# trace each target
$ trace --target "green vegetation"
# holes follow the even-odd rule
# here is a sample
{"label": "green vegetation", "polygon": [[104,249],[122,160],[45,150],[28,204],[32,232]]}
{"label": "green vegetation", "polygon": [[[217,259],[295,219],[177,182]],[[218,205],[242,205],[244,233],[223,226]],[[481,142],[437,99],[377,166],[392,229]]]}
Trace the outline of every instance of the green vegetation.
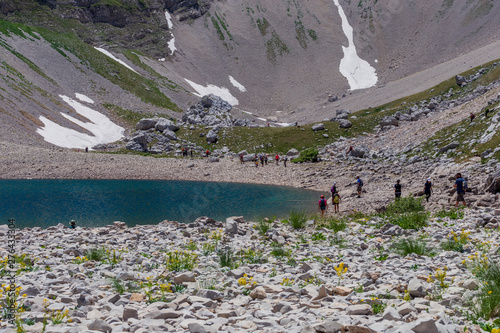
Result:
{"label": "green vegetation", "polygon": [[434,214],[434,216],[439,218],[443,218],[447,217],[453,220],[462,219],[464,216],[464,206],[460,206],[456,208],[454,207],[453,207],[448,210],[444,208]]}
{"label": "green vegetation", "polygon": [[402,238],[402,239],[395,241],[392,246],[393,246],[396,252],[403,256],[414,253],[419,255],[430,256],[434,256],[435,254],[432,248],[429,248],[425,242],[421,240],[417,239],[407,238]]}
{"label": "green vegetation", "polygon": [[266,42],[267,52],[267,57],[270,62],[274,64],[276,64],[278,55],[281,56],[285,53],[290,53],[290,51],[288,47],[285,42],[282,41],[276,32],[273,32],[272,35],[271,39]]}
{"label": "green vegetation", "polygon": [[219,262],[221,267],[225,267],[234,268],[235,266],[235,260],[233,252],[230,248],[226,248],[219,250],[217,253],[219,258]]}
{"label": "green vegetation", "polygon": [[318,228],[326,228],[331,230],[336,233],[344,230],[348,227],[347,226],[346,218],[341,218],[332,216],[332,217],[325,218],[321,220],[319,220],[318,224]]}
{"label": "green vegetation", "polygon": [[[483,258],[476,256],[468,265],[468,267],[481,282],[478,295],[477,295],[475,300],[470,302],[470,307],[471,311],[469,314],[470,319],[476,321],[481,319],[490,320],[488,319],[500,318],[499,303],[500,305],[500,267],[498,263],[488,259],[484,254]],[[500,320],[497,319],[495,322],[497,327],[500,327]]]}
{"label": "green vegetation", "polygon": [[149,113],[148,114],[142,113],[135,111],[124,109],[118,106],[111,104],[104,104],[104,108],[105,107],[114,114],[121,118],[122,119],[131,127],[135,127],[136,124],[143,118],[149,118],[157,116],[159,115],[157,115]]}
{"label": "green vegetation", "polygon": [[259,234],[263,236],[264,235],[268,232],[267,231],[271,229],[271,223],[267,218],[263,218],[265,219],[260,220],[256,226],[255,228],[259,231]]}
{"label": "green vegetation", "polygon": [[301,20],[296,20],[295,23],[296,38],[298,41],[300,46],[305,49],[307,48],[307,36],[306,31],[303,24]]}
{"label": "green vegetation", "polygon": [[303,150],[300,152],[300,156],[292,160],[292,162],[296,163],[309,162],[317,162],[318,158],[319,151],[316,149],[312,148],[308,148],[308,149]]}
{"label": "green vegetation", "polygon": [[307,220],[306,214],[303,212],[298,212],[292,211],[290,214],[289,222],[291,227],[295,229],[302,229],[305,227]]}
{"label": "green vegetation", "polygon": [[395,214],[400,214],[414,212],[421,212],[425,210],[425,209],[422,203],[424,198],[418,198],[410,196],[406,196],[408,197],[403,197],[390,203],[386,208],[385,213],[386,215]]}
{"label": "green vegetation", "polygon": [[267,30],[270,26],[270,25],[266,18],[261,19],[257,19],[256,24],[257,22],[257,26],[261,34],[264,36],[267,34]]}
{"label": "green vegetation", "polygon": [[307,32],[310,38],[315,41],[318,39],[317,35],[315,30],[311,29],[308,29]]}

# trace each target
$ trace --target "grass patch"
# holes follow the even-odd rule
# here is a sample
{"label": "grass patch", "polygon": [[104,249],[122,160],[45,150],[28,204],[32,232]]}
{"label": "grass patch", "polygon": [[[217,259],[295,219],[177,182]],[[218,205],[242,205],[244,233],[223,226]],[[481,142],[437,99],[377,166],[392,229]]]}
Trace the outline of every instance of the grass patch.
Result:
{"label": "grass patch", "polygon": [[107,258],[107,252],[105,248],[103,247],[101,248],[92,248],[85,251],[84,252],[85,257],[89,260],[96,261],[101,261]]}
{"label": "grass patch", "polygon": [[225,267],[234,268],[235,264],[235,260],[233,251],[229,248],[227,248],[219,250],[217,254],[219,258],[219,262],[221,267]]}
{"label": "grass patch", "polygon": [[272,223],[266,218],[261,220],[260,220],[256,226],[255,224],[255,229],[258,230],[259,234],[262,236],[263,236],[271,229],[271,225]]}
{"label": "grass patch", "polygon": [[290,214],[289,223],[292,228],[297,229],[302,229],[306,226],[307,220],[306,214],[303,212],[296,212],[292,211]]}
{"label": "grass patch", "polygon": [[409,229],[418,230],[426,226],[427,227],[429,214],[425,212],[413,212],[411,213],[401,214],[401,215],[390,218],[390,223],[400,226],[403,229]]}
{"label": "grass patch", "polygon": [[271,245],[272,249],[270,253],[273,256],[277,258],[281,258],[290,256],[291,252],[291,250],[283,248],[284,247],[280,244],[278,243],[274,243]]}
{"label": "grass patch", "polygon": [[319,152],[318,149],[310,148],[303,150],[300,153],[299,157],[296,158],[291,161],[295,163],[310,162],[317,162],[318,160],[318,156]]}
{"label": "grass patch", "polygon": [[400,214],[414,212],[421,212],[425,210],[423,203],[423,198],[418,198],[410,196],[406,196],[408,197],[403,197],[398,200],[395,200],[389,204],[386,208],[385,213],[387,215],[396,214]]}
{"label": "grass patch", "polygon": [[124,121],[130,126],[134,128],[139,121],[144,118],[149,118],[158,117],[158,114],[146,113],[141,113],[136,111],[128,110],[112,104],[104,104],[104,107],[109,110],[114,114],[119,117]]}
{"label": "grass patch", "polygon": [[323,227],[333,231],[336,233],[345,230],[347,227],[347,223],[345,218],[332,217],[328,217],[319,221],[318,226],[318,228],[323,228]]}
{"label": "grass patch", "polygon": [[427,246],[427,244],[423,241],[418,239],[406,238],[402,238],[402,239],[395,241],[392,246],[399,255],[406,256],[413,253],[418,255],[429,256],[431,257],[435,255],[435,253],[433,249]]}
{"label": "grass patch", "polygon": [[458,207],[453,207],[448,210],[444,208],[441,210],[435,213],[434,216],[440,218],[445,218],[447,217],[453,220],[462,219],[463,219],[464,215],[463,205]]}
{"label": "grass patch", "polygon": [[[498,263],[487,259],[481,259],[483,260],[475,259],[470,267],[482,284],[481,284],[478,295],[475,298],[471,303],[470,306],[471,311],[470,316],[473,320],[484,319],[488,320],[500,317],[500,267]],[[496,322],[500,323],[498,320]]]}

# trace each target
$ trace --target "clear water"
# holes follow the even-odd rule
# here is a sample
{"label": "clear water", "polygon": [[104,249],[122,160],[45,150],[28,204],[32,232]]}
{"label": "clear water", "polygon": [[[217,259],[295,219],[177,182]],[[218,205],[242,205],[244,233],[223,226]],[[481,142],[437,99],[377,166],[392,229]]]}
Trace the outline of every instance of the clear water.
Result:
{"label": "clear water", "polygon": [[184,223],[193,222],[198,216],[206,216],[222,221],[231,216],[244,216],[248,221],[264,217],[287,217],[292,210],[310,212],[316,208],[319,196],[317,192],[289,187],[232,183],[148,180],[0,180],[0,224],[5,224],[10,219],[15,219],[17,228],[40,226],[45,228],[60,223],[67,225],[70,220],[75,220],[79,226],[92,227],[109,225],[114,221],[124,221],[130,226],[138,224],[157,224],[164,220],[176,221]]}

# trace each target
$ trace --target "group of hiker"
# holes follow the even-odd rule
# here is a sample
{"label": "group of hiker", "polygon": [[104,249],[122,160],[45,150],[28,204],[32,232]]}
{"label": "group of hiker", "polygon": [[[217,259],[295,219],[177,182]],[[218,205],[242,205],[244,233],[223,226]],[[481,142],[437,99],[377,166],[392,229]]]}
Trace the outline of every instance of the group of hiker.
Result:
{"label": "group of hiker", "polygon": [[[253,159],[256,167],[260,166],[259,165],[259,161],[262,167],[264,167],[264,165],[268,165],[268,158],[267,154],[258,155],[256,153]],[[282,159],[279,154],[276,154],[274,158],[276,165],[279,165],[280,159],[283,163],[283,164],[285,168],[289,157],[285,156]],[[244,162],[244,155],[240,153],[240,163],[243,164]]]}
{"label": "group of hiker", "polygon": [[[457,195],[455,205],[457,208],[461,202],[466,207],[465,195],[467,188],[467,181],[462,176],[460,172],[455,175],[456,179],[454,185]],[[336,181],[330,189],[332,197],[331,201],[334,208],[334,213],[340,213],[339,205],[341,200]],[[427,203],[433,191],[431,178],[427,178],[423,190]],[[403,186],[400,180],[398,179],[393,187],[395,198],[395,200],[400,200]],[[325,212],[328,208],[328,203],[324,195],[321,195],[318,205],[322,218]],[[362,191],[364,183],[358,175],[356,178],[356,184],[357,198],[361,198]]]}

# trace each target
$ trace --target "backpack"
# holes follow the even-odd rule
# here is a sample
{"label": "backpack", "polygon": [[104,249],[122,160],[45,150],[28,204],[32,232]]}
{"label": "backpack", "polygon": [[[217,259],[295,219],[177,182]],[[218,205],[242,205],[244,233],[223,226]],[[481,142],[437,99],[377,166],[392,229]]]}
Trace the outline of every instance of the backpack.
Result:
{"label": "backpack", "polygon": [[337,192],[336,188],[337,187],[333,186],[331,187],[331,191],[333,194]]}
{"label": "backpack", "polygon": [[325,207],[326,205],[326,200],[325,199],[321,199],[319,200],[319,204],[321,207]]}
{"label": "backpack", "polygon": [[364,184],[362,180],[360,178],[359,180],[359,186],[363,186]]}
{"label": "backpack", "polygon": [[464,191],[467,191],[467,180],[464,179],[463,182],[463,187]]}
{"label": "backpack", "polygon": [[340,198],[338,194],[339,193],[335,193],[333,199],[333,203],[338,204],[340,200]]}

